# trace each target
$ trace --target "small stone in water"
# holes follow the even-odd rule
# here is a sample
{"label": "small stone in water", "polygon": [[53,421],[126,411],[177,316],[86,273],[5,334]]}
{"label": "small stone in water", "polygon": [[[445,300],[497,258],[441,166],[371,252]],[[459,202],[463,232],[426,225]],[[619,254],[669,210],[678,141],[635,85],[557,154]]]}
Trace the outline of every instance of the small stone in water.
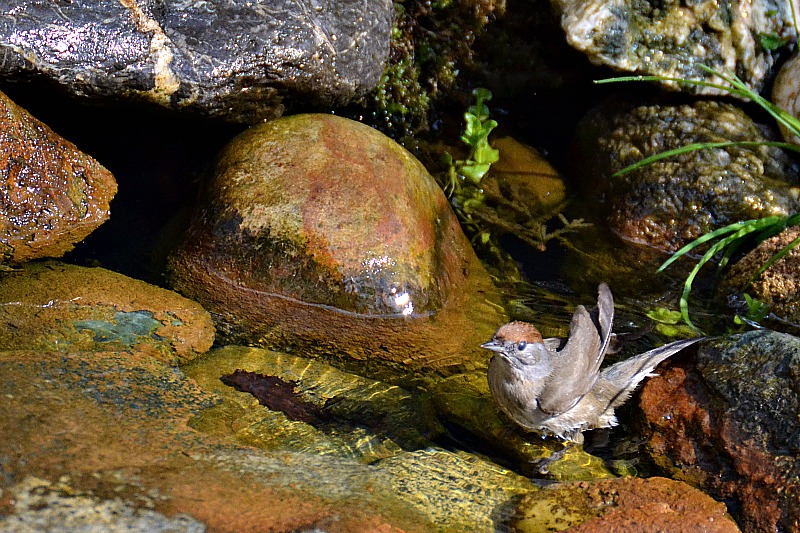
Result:
{"label": "small stone in water", "polygon": [[233,387],[242,392],[247,392],[253,395],[261,404],[272,410],[283,412],[289,420],[305,422],[314,425],[332,420],[330,414],[317,406],[303,399],[296,391],[297,381],[285,381],[278,377],[240,370],[236,370],[231,374],[223,376],[219,379],[227,385]]}

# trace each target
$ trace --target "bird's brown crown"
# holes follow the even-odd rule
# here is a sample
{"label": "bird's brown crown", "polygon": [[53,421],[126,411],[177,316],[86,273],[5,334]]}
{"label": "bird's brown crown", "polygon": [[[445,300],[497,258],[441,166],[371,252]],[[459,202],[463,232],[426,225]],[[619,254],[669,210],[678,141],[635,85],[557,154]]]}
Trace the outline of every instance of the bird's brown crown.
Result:
{"label": "bird's brown crown", "polygon": [[528,323],[520,321],[515,321],[506,324],[500,327],[495,334],[495,339],[502,342],[510,341],[516,343],[520,341],[524,341],[528,343],[535,342],[542,342],[543,339],[539,331],[532,325]]}

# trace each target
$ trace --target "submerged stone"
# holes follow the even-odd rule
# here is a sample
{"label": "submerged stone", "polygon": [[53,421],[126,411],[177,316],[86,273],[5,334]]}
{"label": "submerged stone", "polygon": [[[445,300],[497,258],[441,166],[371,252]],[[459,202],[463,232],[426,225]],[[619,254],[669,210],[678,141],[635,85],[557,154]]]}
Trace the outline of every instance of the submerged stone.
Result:
{"label": "submerged stone", "polygon": [[[192,429],[189,424],[221,401],[219,397],[178,370],[139,352],[102,353],[0,352],[0,454],[3,469],[0,478],[0,529],[7,531],[8,525],[42,523],[69,508],[76,525],[82,518],[117,513],[118,524],[170,525],[192,531],[202,524],[210,531],[284,531],[319,530],[344,533],[366,531],[494,531],[506,521],[515,499],[536,489],[530,481],[476,456],[432,447],[406,451],[368,465],[347,457],[247,446],[229,434],[211,434]],[[386,422],[394,425],[417,415],[410,401],[400,398]],[[350,406],[354,426],[358,404],[367,398],[370,386],[358,388]],[[395,388],[376,388],[372,389],[390,402],[399,397]],[[284,372],[303,374],[300,366],[286,365]],[[367,424],[376,413],[367,409],[360,422]],[[338,385],[332,380],[321,394],[330,394]],[[322,369],[309,367],[309,376],[325,374]],[[397,414],[410,407],[404,418]]]}
{"label": "submerged stone", "polygon": [[99,351],[136,349],[169,363],[189,360],[210,348],[214,339],[214,328],[209,314],[197,304],[171,291],[100,268],[87,268],[55,262],[43,263],[27,263],[20,271],[0,272],[0,350],[23,349],[66,351]]}
{"label": "submerged stone", "polygon": [[610,228],[625,239],[671,252],[708,232],[734,222],[773,215],[787,215],[800,209],[800,189],[797,184],[798,165],[780,148],[764,146],[737,146],[696,150],[662,160],[625,174],[614,176],[616,172],[649,156],[695,143],[750,141],[766,141],[771,139],[742,110],[730,104],[711,101],[698,101],[687,105],[637,104],[616,100],[599,105],[582,120],[577,133],[578,147],[576,171],[582,176],[584,194],[604,200]]}
{"label": "submerged stone", "polygon": [[0,262],[21,262],[44,257],[60,257],[107,220],[110,214],[109,205],[117,190],[116,182],[109,171],[70,142],[62,138],[0,92],[0,199]]}
{"label": "submerged stone", "polygon": [[74,95],[108,100],[143,99],[172,109],[185,110],[237,122],[253,123],[282,114],[285,97],[295,103],[323,105],[343,104],[371,90],[378,82],[388,53],[392,16],[391,3],[384,0],[268,1],[229,2],[217,0],[194,2],[139,0],[106,1],[80,0],[59,4],[29,0],[0,1],[0,49],[4,58],[0,71],[4,80],[26,80],[34,76],[49,80]]}
{"label": "submerged stone", "polygon": [[[191,426],[208,433],[232,436],[244,444],[270,450],[279,450],[354,458],[365,463],[398,454],[403,450],[414,450],[432,445],[431,440],[444,432],[432,408],[422,397],[395,386],[343,372],[321,362],[255,348],[226,346],[197,359],[181,368],[204,389],[219,396],[223,401],[191,422]],[[240,371],[252,372],[256,376],[277,378],[291,385],[290,398],[284,398],[286,403],[314,405],[318,414],[313,421],[293,420],[277,409],[269,409],[255,400],[252,394],[238,391],[219,379]],[[285,395],[279,389],[265,387],[266,394]]]}
{"label": "submerged stone", "polygon": [[302,354],[340,356],[358,360],[378,360],[408,369],[429,368],[437,370],[485,366],[487,359],[479,347],[504,319],[491,279],[477,259],[440,189],[419,161],[391,139],[360,123],[329,115],[298,115],[255,126],[234,139],[220,156],[184,242],[171,261],[173,286],[210,310],[226,342],[278,347],[302,347]]}

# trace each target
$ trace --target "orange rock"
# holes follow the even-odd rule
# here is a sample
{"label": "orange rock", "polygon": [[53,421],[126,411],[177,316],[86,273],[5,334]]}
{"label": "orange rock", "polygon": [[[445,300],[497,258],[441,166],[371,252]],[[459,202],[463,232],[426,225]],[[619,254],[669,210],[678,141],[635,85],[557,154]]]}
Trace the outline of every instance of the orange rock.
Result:
{"label": "orange rock", "polygon": [[105,221],[109,216],[109,204],[117,190],[116,182],[109,171],[12,102],[5,94],[0,93],[0,175],[3,181],[0,185],[0,261],[20,262],[43,257],[60,257]]}
{"label": "orange rock", "polygon": [[233,140],[221,155],[183,246],[172,258],[173,286],[211,311],[226,342],[253,344],[275,348],[302,347],[304,355],[348,356],[357,359],[381,359],[392,364],[412,364],[416,368],[472,368],[485,366],[488,357],[478,348],[504,320],[493,285],[460,228],[446,198],[421,163],[394,141],[363,124],[331,115],[316,114],[287,117],[251,128]]}

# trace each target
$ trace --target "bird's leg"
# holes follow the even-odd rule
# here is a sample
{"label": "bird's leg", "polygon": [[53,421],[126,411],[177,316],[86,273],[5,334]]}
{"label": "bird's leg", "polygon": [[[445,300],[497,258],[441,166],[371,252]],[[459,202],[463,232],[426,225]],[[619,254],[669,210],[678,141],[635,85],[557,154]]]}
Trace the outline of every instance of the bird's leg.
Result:
{"label": "bird's leg", "polygon": [[557,450],[547,457],[533,462],[533,466],[536,468],[538,473],[543,475],[548,474],[550,465],[562,459],[566,454],[566,453],[579,444],[579,443],[573,440],[565,440],[561,442],[565,445],[561,450]]}

